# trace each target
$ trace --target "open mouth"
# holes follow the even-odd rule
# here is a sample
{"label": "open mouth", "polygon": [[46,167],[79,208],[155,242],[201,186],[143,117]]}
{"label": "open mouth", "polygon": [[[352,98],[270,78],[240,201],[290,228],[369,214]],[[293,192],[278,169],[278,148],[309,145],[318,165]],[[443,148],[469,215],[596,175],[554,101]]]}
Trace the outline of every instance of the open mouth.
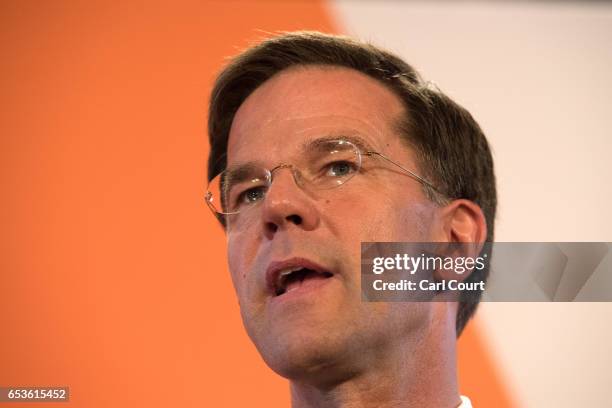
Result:
{"label": "open mouth", "polygon": [[279,296],[297,289],[305,283],[314,280],[326,279],[332,277],[332,273],[325,271],[321,271],[299,266],[286,268],[279,271],[274,287],[274,292],[275,296]]}

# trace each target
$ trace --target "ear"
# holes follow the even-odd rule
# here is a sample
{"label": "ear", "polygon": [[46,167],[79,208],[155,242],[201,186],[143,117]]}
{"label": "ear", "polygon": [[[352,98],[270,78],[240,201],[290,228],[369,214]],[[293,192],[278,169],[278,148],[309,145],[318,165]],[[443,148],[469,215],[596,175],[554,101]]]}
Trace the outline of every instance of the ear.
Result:
{"label": "ear", "polygon": [[459,199],[453,201],[446,206],[439,209],[438,221],[440,222],[438,232],[440,235],[439,240],[445,242],[468,243],[482,243],[486,241],[487,235],[487,228],[485,216],[481,208],[474,202],[464,199]]}
{"label": "ear", "polygon": [[[451,255],[457,257],[466,257],[477,258],[482,249],[487,237],[487,228],[485,216],[481,208],[473,202],[465,199],[461,199],[453,201],[446,206],[439,209],[438,212],[436,233],[438,242],[450,243],[443,245],[446,256]],[[436,280],[441,281],[456,279],[462,281],[468,278],[474,269],[464,272],[459,275],[453,270],[437,270],[435,274]],[[457,292],[450,292],[451,298],[449,299],[456,300]],[[451,244],[474,244],[472,245],[453,245]]]}

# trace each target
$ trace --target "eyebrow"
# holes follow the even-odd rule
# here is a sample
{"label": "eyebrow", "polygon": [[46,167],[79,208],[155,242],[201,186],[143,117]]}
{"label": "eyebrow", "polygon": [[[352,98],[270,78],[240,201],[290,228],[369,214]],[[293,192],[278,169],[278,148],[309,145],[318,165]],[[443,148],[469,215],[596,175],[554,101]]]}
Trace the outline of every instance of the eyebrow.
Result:
{"label": "eyebrow", "polygon": [[344,140],[349,142],[355,145],[363,153],[373,150],[368,143],[362,138],[356,135],[350,135],[341,133],[341,134],[330,135],[321,137],[303,142],[301,147],[302,151],[306,152],[311,151],[322,150],[327,147],[330,142],[340,140]]}
{"label": "eyebrow", "polygon": [[263,164],[257,161],[250,161],[248,162],[235,164],[227,168],[224,173],[224,176],[221,180],[221,186],[226,187],[229,180],[232,184],[239,183],[246,181],[250,178],[250,170],[259,167],[264,167]]}
{"label": "eyebrow", "polygon": [[[301,144],[300,149],[303,153],[311,153],[317,151],[321,151],[328,147],[329,143],[338,140],[345,140],[355,145],[363,153],[373,151],[369,143],[359,136],[342,133],[338,133],[307,140]],[[250,170],[257,167],[268,167],[258,160],[254,160],[231,165],[226,168],[226,179],[231,177],[231,182],[242,182],[246,180]]]}

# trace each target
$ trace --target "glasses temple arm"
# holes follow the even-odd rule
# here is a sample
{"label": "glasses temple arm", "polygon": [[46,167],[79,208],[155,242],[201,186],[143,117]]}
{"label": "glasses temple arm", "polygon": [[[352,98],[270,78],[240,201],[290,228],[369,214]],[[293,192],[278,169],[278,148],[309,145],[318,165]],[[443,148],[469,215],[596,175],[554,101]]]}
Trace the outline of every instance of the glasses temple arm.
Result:
{"label": "glasses temple arm", "polygon": [[408,169],[391,159],[381,153],[373,151],[367,151],[363,154],[370,157],[375,155],[394,165],[398,167],[407,174],[421,183],[431,188],[436,192],[446,197],[447,196],[443,193],[436,187],[432,183],[425,179]]}

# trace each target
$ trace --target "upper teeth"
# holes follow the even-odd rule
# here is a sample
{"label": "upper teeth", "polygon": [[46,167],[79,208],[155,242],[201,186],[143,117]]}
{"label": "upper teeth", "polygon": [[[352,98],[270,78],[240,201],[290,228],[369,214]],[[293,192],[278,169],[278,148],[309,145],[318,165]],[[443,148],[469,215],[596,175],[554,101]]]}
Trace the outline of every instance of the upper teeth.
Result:
{"label": "upper teeth", "polygon": [[303,267],[298,266],[294,267],[288,268],[281,270],[280,275],[280,276],[284,276],[288,275],[293,272],[303,269]]}
{"label": "upper teeth", "polygon": [[296,271],[303,269],[303,267],[299,266],[294,266],[296,267],[292,267],[286,268],[282,270],[281,271],[278,276],[277,283],[277,287],[281,287],[283,279],[290,274]]}

